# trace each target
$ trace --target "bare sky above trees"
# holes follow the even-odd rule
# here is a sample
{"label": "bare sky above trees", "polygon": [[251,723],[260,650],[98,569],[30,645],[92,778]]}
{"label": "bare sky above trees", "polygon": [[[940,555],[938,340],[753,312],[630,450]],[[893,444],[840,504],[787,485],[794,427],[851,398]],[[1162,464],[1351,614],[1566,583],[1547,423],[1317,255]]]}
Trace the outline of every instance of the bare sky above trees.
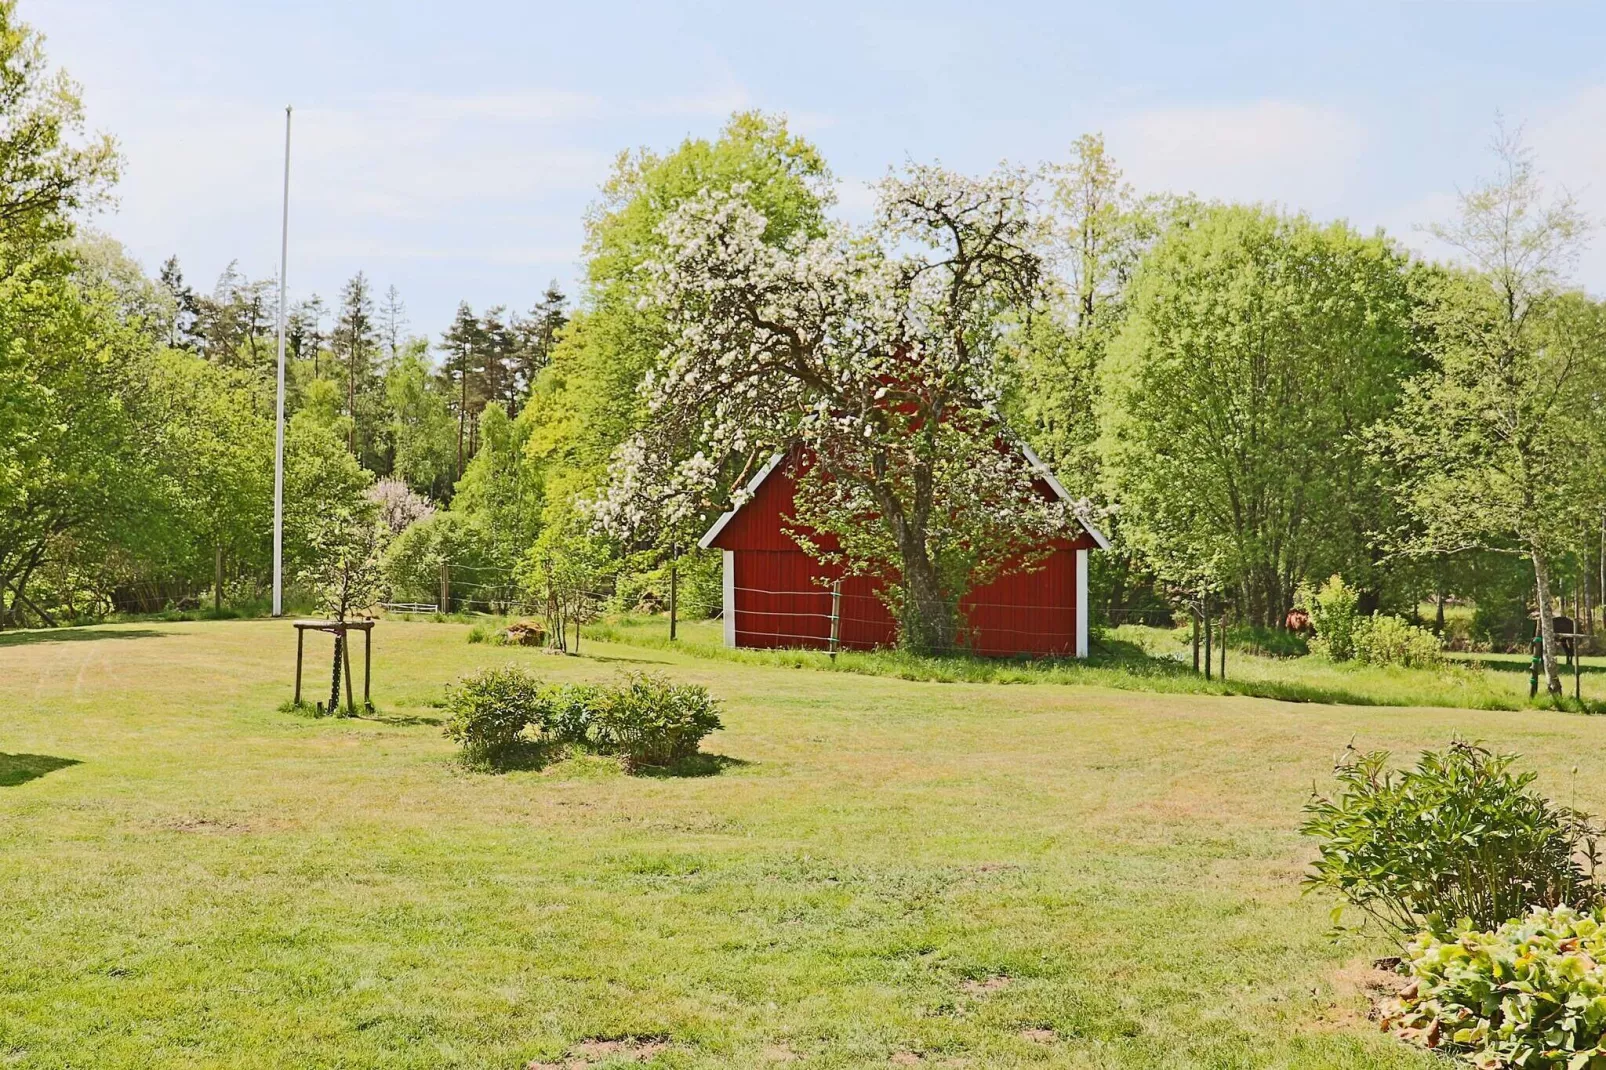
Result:
{"label": "bare sky above trees", "polygon": [[[276,270],[278,174],[283,104],[298,106],[291,289],[330,295],[359,267],[404,293],[416,329],[440,330],[461,296],[524,307],[554,277],[569,285],[580,253],[581,216],[618,149],[713,133],[737,107],[783,112],[820,147],[842,181],[840,212],[862,215],[870,201],[865,183],[907,157],[980,173],[1004,157],[1023,163],[1063,157],[1077,134],[1100,129],[1135,186],[1277,202],[1427,244],[1410,226],[1448,215],[1457,183],[1481,172],[1497,110],[1523,124],[1547,178],[1572,187],[1591,216],[1606,217],[1606,11],[1590,5],[1361,4],[1288,13],[1285,5],[1012,5],[978,20],[973,4],[821,4],[764,9],[739,3],[531,5],[511,1],[210,4],[179,0],[24,0],[20,14],[47,34],[49,57],[83,83],[91,123],[118,136],[128,159],[117,212],[99,221],[151,269],[176,251],[193,283],[205,288],[232,258],[252,277]],[[1606,249],[1598,242],[1581,263],[1581,282],[1606,293]]]}

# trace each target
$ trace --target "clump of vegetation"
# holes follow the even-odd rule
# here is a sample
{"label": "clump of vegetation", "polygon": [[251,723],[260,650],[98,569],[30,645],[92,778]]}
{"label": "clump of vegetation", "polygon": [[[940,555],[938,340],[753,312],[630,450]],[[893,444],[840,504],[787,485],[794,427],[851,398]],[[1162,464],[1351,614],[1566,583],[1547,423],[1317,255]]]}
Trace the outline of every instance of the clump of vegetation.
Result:
{"label": "clump of vegetation", "polygon": [[1497,755],[1475,743],[1454,740],[1446,750],[1424,752],[1413,769],[1391,770],[1384,750],[1363,754],[1348,749],[1334,771],[1340,787],[1332,797],[1315,794],[1306,805],[1303,833],[1318,839],[1319,856],[1305,886],[1332,892],[1401,938],[1423,929],[1443,935],[1462,925],[1489,932],[1533,906],[1577,906],[1598,900],[1596,828],[1585,814],[1555,804],[1533,789],[1534,772],[1513,772],[1514,755]]}
{"label": "clump of vegetation", "polygon": [[1599,909],[1587,912],[1562,906],[1537,909],[1492,931],[1464,930],[1449,936],[1423,932],[1407,947],[1402,966],[1412,979],[1396,998],[1383,1002],[1381,1022],[1402,1038],[1429,1048],[1466,1055],[1478,1068],[1545,1068],[1549,1070],[1601,1070],[1606,1067],[1606,921]]}
{"label": "clump of vegetation", "polygon": [[1372,665],[1398,665],[1417,668],[1436,667],[1443,664],[1443,646],[1440,638],[1427,629],[1410,624],[1400,617],[1374,614],[1357,622],[1353,630],[1352,639],[1355,660]]}
{"label": "clump of vegetation", "polygon": [[496,668],[484,668],[466,676],[448,690],[446,706],[448,715],[444,725],[444,734],[460,744],[467,759],[478,764],[501,764],[519,749],[540,697],[541,683],[516,665]]}
{"label": "clump of vegetation", "polygon": [[721,727],[717,701],[700,685],[677,685],[659,675],[628,673],[615,685],[545,685],[520,667],[484,668],[462,679],[447,692],[445,734],[460,744],[466,759],[477,765],[505,766],[525,752],[545,753],[562,746],[580,747],[592,753],[620,757],[630,768],[668,766],[694,756],[702,739]]}
{"label": "clump of vegetation", "polygon": [[1351,660],[1355,655],[1355,633],[1359,620],[1357,609],[1359,591],[1345,584],[1341,576],[1334,574],[1319,589],[1304,585],[1296,593],[1295,606],[1308,614],[1315,636],[1308,645],[1312,653],[1337,661]]}
{"label": "clump of vegetation", "polygon": [[657,766],[670,765],[694,755],[702,738],[722,726],[717,713],[717,703],[703,686],[674,684],[661,676],[643,673],[629,673],[616,687],[599,690],[590,713],[590,740],[599,752],[622,755],[631,765]]}

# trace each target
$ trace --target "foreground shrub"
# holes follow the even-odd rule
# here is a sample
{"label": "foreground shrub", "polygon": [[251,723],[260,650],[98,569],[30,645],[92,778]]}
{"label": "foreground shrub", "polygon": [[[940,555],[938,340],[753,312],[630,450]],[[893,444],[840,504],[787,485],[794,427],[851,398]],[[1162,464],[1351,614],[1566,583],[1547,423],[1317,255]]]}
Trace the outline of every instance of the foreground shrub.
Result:
{"label": "foreground shrub", "polygon": [[1409,667],[1436,667],[1443,664],[1443,650],[1441,640],[1429,630],[1410,624],[1400,617],[1374,614],[1357,622],[1351,635],[1355,660],[1372,665],[1395,665]]}
{"label": "foreground shrub", "polygon": [[1407,947],[1402,965],[1412,979],[1396,999],[1383,1002],[1382,1024],[1407,1040],[1435,1049],[1467,1055],[1478,1068],[1545,1068],[1549,1070],[1606,1070],[1606,928],[1599,910],[1583,913],[1562,905],[1553,909],[1538,909],[1491,932],[1465,930],[1449,937],[1422,933]]}
{"label": "foreground shrub", "polygon": [[540,690],[530,722],[539,733],[543,742],[551,744],[589,744],[594,710],[599,705],[599,697],[603,690],[595,685],[551,685]]}
{"label": "foreground shrub", "polygon": [[1514,755],[1495,755],[1477,744],[1455,741],[1445,751],[1423,753],[1415,769],[1389,771],[1387,752],[1347,753],[1334,770],[1340,788],[1332,798],[1315,795],[1306,805],[1303,832],[1318,839],[1319,857],[1305,885],[1335,893],[1399,936],[1425,929],[1443,934],[1458,923],[1489,931],[1533,906],[1578,905],[1595,900],[1596,831],[1584,814],[1553,804],[1532,788],[1536,773],[1513,773]]}
{"label": "foreground shrub", "polygon": [[1358,590],[1346,585],[1341,576],[1335,574],[1319,588],[1313,589],[1303,584],[1296,593],[1295,606],[1308,614],[1315,636],[1309,644],[1310,651],[1337,661],[1348,661],[1356,655],[1354,635],[1358,621],[1356,609],[1359,598]]}
{"label": "foreground shrub", "polygon": [[539,681],[517,666],[481,669],[463,678],[448,690],[446,703],[447,717],[443,728],[447,736],[460,744],[470,761],[495,763],[504,759],[520,744],[525,730],[537,713],[542,691]]}
{"label": "foreground shrub", "polygon": [[589,739],[597,751],[624,756],[631,766],[669,765],[695,754],[703,737],[723,727],[717,714],[718,704],[701,685],[675,685],[661,676],[631,672],[618,686],[599,690],[590,716]]}

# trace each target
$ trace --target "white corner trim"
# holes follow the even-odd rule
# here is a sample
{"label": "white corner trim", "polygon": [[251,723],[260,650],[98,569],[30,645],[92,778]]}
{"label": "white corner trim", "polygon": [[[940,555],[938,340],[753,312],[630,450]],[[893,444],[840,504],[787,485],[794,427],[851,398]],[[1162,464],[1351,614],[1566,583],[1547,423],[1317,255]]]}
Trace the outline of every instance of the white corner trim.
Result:
{"label": "white corner trim", "polygon": [[[1071,503],[1075,501],[1050,469],[1027,444],[1021,443],[1021,450],[1032,467],[1049,485],[1059,500],[1066,503]],[[1102,550],[1111,550],[1111,544],[1105,535],[1086,518],[1078,515],[1078,522]]]}
{"label": "white corner trim", "polygon": [[1075,551],[1076,612],[1076,628],[1075,651],[1077,658],[1087,658],[1089,654],[1088,599],[1088,575],[1089,551],[1085,548],[1080,548]]}
{"label": "white corner trim", "polygon": [[722,609],[724,645],[728,648],[734,648],[736,644],[735,564],[734,551],[726,550],[722,552],[722,584],[723,590]]}
{"label": "white corner trim", "polygon": [[749,482],[745,489],[745,496],[742,502],[720,516],[707,532],[702,536],[698,543],[700,549],[709,549],[714,540],[752,496],[784,458],[784,452],[777,452],[770,459]]}

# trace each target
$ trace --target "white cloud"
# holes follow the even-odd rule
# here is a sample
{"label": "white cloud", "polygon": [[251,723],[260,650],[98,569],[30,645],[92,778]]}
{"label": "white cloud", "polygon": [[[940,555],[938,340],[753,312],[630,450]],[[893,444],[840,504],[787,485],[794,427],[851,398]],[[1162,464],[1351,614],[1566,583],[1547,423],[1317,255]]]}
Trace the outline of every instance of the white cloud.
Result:
{"label": "white cloud", "polygon": [[1606,293],[1606,85],[1590,87],[1545,113],[1531,127],[1530,142],[1546,181],[1570,191],[1595,225],[1594,239],[1578,265],[1577,278],[1596,295]]}
{"label": "white cloud", "polygon": [[1192,192],[1210,199],[1274,202],[1324,215],[1339,213],[1367,145],[1367,132],[1355,119],[1340,111],[1287,101],[1263,100],[1244,105],[1170,108],[1140,112],[1118,119],[1106,129],[1112,155],[1121,163],[1129,180],[1142,191]]}

